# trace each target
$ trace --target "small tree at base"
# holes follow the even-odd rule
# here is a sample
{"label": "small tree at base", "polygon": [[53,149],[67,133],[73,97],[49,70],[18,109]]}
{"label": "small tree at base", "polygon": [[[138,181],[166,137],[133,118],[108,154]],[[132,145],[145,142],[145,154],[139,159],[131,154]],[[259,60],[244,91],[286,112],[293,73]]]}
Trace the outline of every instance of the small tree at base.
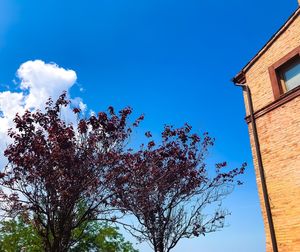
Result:
{"label": "small tree at base", "polygon": [[[111,189],[114,193],[113,205],[117,207],[123,212],[135,216],[137,220],[136,224],[122,223],[126,229],[140,241],[148,241],[155,252],[168,252],[174,248],[180,239],[193,237],[216,231],[223,227],[225,218],[228,212],[221,208],[221,202],[233,189],[235,177],[244,172],[245,164],[239,168],[224,172],[226,162],[216,165],[216,172],[214,176],[210,176],[205,164],[205,159],[208,148],[213,145],[214,141],[206,132],[202,137],[191,133],[191,128],[188,124],[182,128],[174,129],[167,125],[162,133],[162,143],[156,147],[156,143],[151,138],[151,133],[147,131],[146,136],[150,138],[148,145],[137,152],[124,154],[122,160],[115,171],[115,183]],[[206,206],[213,210],[210,215],[205,213]]]}
{"label": "small tree at base", "polygon": [[[74,230],[75,234],[81,237],[77,243],[73,244],[69,251],[74,252],[102,251],[109,252],[139,252],[135,250],[130,242],[126,241],[122,235],[118,232],[118,228],[111,226],[106,223],[102,223],[97,221],[89,221],[91,222],[85,223]],[[43,244],[36,230],[29,219],[19,216],[13,219],[0,222],[0,251],[11,252],[21,251],[32,252],[43,251]]]}

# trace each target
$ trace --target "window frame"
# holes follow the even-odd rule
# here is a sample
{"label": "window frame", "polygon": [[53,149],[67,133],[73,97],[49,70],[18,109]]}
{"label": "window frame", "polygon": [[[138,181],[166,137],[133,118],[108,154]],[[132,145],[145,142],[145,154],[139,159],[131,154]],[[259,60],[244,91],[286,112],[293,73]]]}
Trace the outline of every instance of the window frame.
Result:
{"label": "window frame", "polygon": [[286,91],[284,85],[282,78],[282,72],[289,68],[291,64],[295,62],[300,59],[300,46],[299,46],[293,50],[286,55],[271,66],[268,68],[272,87],[273,93],[275,100],[282,96],[282,95],[293,91],[296,88]]}

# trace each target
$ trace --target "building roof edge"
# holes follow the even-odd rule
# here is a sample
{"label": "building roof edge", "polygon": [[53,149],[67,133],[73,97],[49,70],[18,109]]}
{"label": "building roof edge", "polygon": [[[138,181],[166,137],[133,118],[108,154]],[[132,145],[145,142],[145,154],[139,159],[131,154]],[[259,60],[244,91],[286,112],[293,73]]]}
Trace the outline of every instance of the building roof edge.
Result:
{"label": "building roof edge", "polygon": [[245,73],[260,57],[273,43],[289,26],[300,13],[300,5],[292,14],[287,20],[274,34],[263,46],[254,56],[242,69],[236,76],[232,78],[232,81],[236,83],[241,80],[244,82],[245,82]]}

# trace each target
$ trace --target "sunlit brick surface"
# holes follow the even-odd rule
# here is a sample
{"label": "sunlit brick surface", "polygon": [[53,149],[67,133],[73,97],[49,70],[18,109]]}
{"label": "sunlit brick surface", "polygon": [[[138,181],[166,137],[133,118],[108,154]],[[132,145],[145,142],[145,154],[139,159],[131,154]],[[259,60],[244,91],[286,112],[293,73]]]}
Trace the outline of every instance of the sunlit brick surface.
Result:
{"label": "sunlit brick surface", "polygon": [[[300,252],[300,95],[292,100],[260,117],[257,120],[257,125],[266,178],[269,194],[279,252]],[[251,67],[246,73],[246,80],[252,92],[253,101],[255,110],[263,107],[274,100],[268,68],[295,48],[300,45],[300,17],[298,16],[288,28],[264,53]],[[266,247],[267,252],[272,252],[271,243],[263,198],[252,133],[251,124],[249,124],[249,129],[257,179],[258,188],[264,220],[267,242]],[[247,100],[245,100],[247,115],[249,114],[247,104]]]}

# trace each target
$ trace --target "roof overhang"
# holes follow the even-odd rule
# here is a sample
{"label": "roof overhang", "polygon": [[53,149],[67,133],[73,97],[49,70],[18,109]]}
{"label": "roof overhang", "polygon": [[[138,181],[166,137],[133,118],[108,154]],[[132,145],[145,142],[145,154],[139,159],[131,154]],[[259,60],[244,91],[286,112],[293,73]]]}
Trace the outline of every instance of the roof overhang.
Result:
{"label": "roof overhang", "polygon": [[242,84],[246,82],[245,75],[245,74],[250,67],[260,58],[260,56],[264,54],[264,53],[276,40],[290,25],[299,15],[300,13],[300,5],[295,11],[288,19],[279,29],[268,41],[258,52],[242,69],[236,76],[232,78],[232,81],[235,83],[240,83]]}

